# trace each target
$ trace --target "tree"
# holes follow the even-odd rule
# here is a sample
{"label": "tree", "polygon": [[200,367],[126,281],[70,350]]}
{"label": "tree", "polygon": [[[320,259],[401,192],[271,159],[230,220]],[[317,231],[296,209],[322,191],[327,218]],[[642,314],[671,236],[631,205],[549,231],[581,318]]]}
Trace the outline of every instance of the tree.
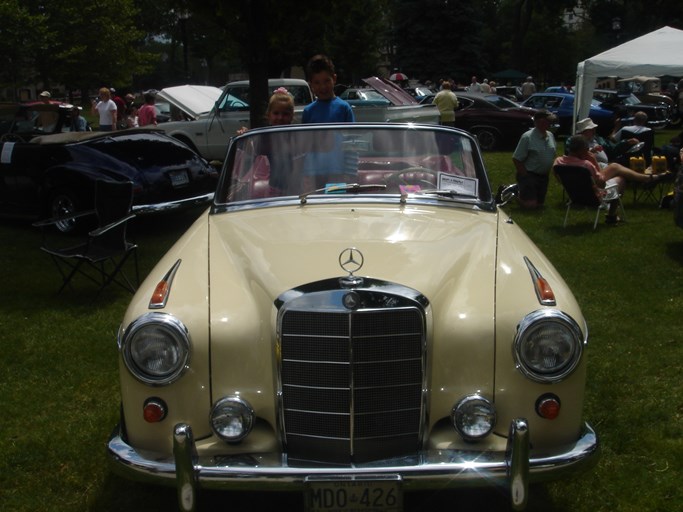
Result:
{"label": "tree", "polygon": [[9,14],[2,21],[11,20],[0,32],[5,43],[11,39],[12,45],[6,48],[4,58],[13,63],[2,71],[6,74],[13,73],[27,82],[38,81],[48,88],[53,84],[63,84],[69,89],[87,89],[103,85],[131,86],[134,74],[149,70],[158,57],[140,50],[144,33],[135,28],[134,22],[137,10],[132,0],[109,0],[104,8],[98,3],[87,0],[21,0],[3,0],[0,4],[0,14]]}
{"label": "tree", "polygon": [[35,77],[34,56],[38,53],[39,49],[37,34],[44,34],[47,30],[43,17],[37,14],[32,14],[20,0],[0,0],[0,18],[3,22],[0,26],[0,37],[3,43],[0,47],[0,83],[15,91],[25,84],[33,82]]}
{"label": "tree", "polygon": [[393,43],[396,49],[397,60],[395,66],[410,76],[433,79],[443,78],[449,76],[464,80],[475,74],[481,74],[488,69],[488,58],[482,53],[483,45],[482,33],[485,26],[483,15],[486,11],[481,7],[488,2],[473,0],[458,1],[450,0],[430,0],[418,2],[413,0],[397,0],[394,5]]}

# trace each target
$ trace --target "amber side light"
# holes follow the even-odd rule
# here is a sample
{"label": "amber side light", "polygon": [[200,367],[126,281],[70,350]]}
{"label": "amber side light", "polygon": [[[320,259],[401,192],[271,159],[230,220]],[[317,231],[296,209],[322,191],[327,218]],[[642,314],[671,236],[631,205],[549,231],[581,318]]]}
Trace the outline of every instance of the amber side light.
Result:
{"label": "amber side light", "polygon": [[182,260],[178,259],[171,268],[157,284],[153,292],[148,305],[149,309],[160,309],[164,308],[170,294],[171,286]]}
{"label": "amber side light", "polygon": [[534,266],[528,257],[524,256],[524,260],[530,273],[535,291],[540,304],[546,306],[552,306],[556,305],[556,301],[554,293],[549,283]]}
{"label": "amber side light", "polygon": [[169,283],[165,280],[161,280],[156,286],[150,300],[149,307],[158,307],[164,304],[168,296],[169,288],[170,290]]}
{"label": "amber side light", "polygon": [[536,287],[538,291],[538,295],[542,301],[555,301],[554,293],[550,285],[544,277],[538,276],[536,280]]}

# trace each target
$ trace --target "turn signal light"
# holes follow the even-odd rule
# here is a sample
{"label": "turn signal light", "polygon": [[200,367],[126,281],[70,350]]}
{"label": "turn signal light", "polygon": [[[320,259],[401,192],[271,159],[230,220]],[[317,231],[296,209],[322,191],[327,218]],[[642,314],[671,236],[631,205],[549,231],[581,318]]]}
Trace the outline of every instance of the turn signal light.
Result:
{"label": "turn signal light", "polygon": [[181,263],[180,258],[157,284],[150,299],[149,306],[148,304],[149,309],[160,309],[164,308],[169,297],[172,283],[176,273]]}

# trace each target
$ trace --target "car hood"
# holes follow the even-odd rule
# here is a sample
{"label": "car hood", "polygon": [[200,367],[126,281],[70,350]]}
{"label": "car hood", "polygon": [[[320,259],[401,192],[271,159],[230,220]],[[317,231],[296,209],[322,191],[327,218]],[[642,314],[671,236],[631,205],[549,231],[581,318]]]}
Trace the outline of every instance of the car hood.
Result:
{"label": "car hood", "polygon": [[362,80],[366,83],[366,84],[378,92],[384,97],[390,101],[393,105],[398,106],[416,105],[420,103],[407,92],[402,89],[391,82],[377,77],[369,77]]}
{"label": "car hood", "polygon": [[201,115],[211,111],[222,93],[222,90],[216,87],[199,85],[183,85],[163,89],[157,93],[157,97],[163,99],[195,119]]}
{"label": "car hood", "polygon": [[339,257],[344,249],[354,247],[363,254],[364,265],[354,274],[392,282],[415,289],[432,301],[438,297],[440,306],[453,311],[453,302],[459,303],[455,310],[491,320],[493,316],[497,220],[497,214],[466,209],[443,207],[417,207],[355,204],[351,206],[307,206],[293,209],[273,208],[242,211],[210,216],[209,228],[212,308],[220,319],[222,310],[237,294],[241,297],[264,298],[269,309],[280,294],[300,285],[348,275],[340,266]]}

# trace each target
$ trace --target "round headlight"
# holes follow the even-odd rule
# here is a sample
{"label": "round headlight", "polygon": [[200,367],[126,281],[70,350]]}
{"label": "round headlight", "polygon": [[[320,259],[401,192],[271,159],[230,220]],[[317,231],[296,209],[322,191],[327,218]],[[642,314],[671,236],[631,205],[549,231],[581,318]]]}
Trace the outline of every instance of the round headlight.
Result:
{"label": "round headlight", "polygon": [[248,435],[254,423],[254,412],[249,403],[238,397],[226,397],[218,401],[211,410],[210,417],[211,426],[217,436],[227,442],[238,442]]}
{"label": "round headlight", "polygon": [[182,374],[188,362],[190,343],[187,330],[179,320],[170,315],[159,313],[150,313],[140,317],[130,324],[124,335],[122,346],[124,362],[131,373],[140,380],[148,384],[163,385],[173,382]]}
{"label": "round headlight", "polygon": [[582,354],[583,342],[581,330],[575,321],[567,315],[557,310],[538,310],[526,316],[520,324],[514,342],[514,353],[519,369],[529,378],[538,382],[558,382],[571,373],[579,363]]}
{"label": "round headlight", "polygon": [[466,440],[478,440],[488,435],[493,429],[496,423],[496,412],[492,402],[477,394],[466,396],[454,406],[451,414],[451,418],[455,428],[460,435]]}

